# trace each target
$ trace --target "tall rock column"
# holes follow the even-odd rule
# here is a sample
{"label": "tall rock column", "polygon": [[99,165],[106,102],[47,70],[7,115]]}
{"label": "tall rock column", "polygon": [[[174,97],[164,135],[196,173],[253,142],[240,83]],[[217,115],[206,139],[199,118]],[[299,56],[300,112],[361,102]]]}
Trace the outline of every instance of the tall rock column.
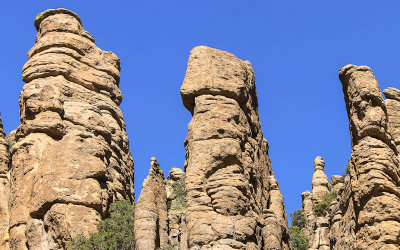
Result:
{"label": "tall rock column", "polygon": [[135,249],[140,250],[156,249],[168,245],[168,225],[167,204],[166,185],[163,171],[159,169],[159,164],[154,156],[150,161],[150,171],[148,176],[144,181],[142,187],[142,191],[139,197],[135,210]]}
{"label": "tall rock column", "polygon": [[[400,244],[400,195],[399,162],[397,156],[397,151],[389,124],[388,113],[378,84],[371,69],[365,66],[348,65],[340,70],[339,77],[343,86],[343,90],[350,126],[350,132],[352,144],[350,166],[350,189],[349,204],[354,206],[355,224],[352,230],[356,236],[352,246],[347,244],[346,249],[397,249]],[[343,218],[342,232],[346,232],[347,224],[352,220],[346,220],[347,211]],[[340,237],[337,242],[337,246],[341,247],[346,246],[345,237]],[[347,197],[347,186],[341,197]]]}
{"label": "tall rock column", "polygon": [[9,196],[10,192],[9,179],[9,147],[12,146],[11,143],[7,142],[5,138],[5,135],[1,118],[0,119],[0,195],[1,199],[0,204],[0,249],[8,249],[9,231]]}
{"label": "tall rock column", "polygon": [[250,63],[239,60],[230,53],[207,47],[202,46],[194,48],[191,52],[185,77],[181,90],[181,94],[184,106],[192,113],[193,117],[188,126],[188,135],[185,142],[186,154],[185,169],[186,173],[187,208],[186,217],[188,245],[190,249],[222,248],[249,249],[257,248],[272,249],[288,248],[288,241],[283,237],[278,246],[273,245],[276,241],[271,242],[263,241],[262,230],[265,226],[265,218],[274,216],[275,225],[272,229],[280,232],[286,225],[278,225],[285,219],[278,218],[283,212],[277,215],[270,208],[270,196],[271,188],[269,180],[269,176],[273,175],[268,155],[268,145],[264,139],[259,120],[258,109],[258,104],[253,71]]}
{"label": "tall rock column", "polygon": [[329,192],[329,181],[327,176],[324,171],[325,162],[324,161],[322,157],[318,156],[317,156],[314,161],[314,172],[312,180],[312,194],[313,202],[315,203],[321,199],[323,195],[324,195]]}
{"label": "tall rock column", "polygon": [[63,9],[44,11],[35,18],[35,26],[38,31],[35,44],[28,54],[28,62],[24,65],[22,78],[26,82],[20,95],[20,107],[21,123],[16,132],[16,143],[11,149],[12,163],[10,174],[11,189],[10,202],[10,247],[14,249],[65,248],[72,238],[81,233],[87,234],[96,230],[96,224],[104,218],[109,205],[112,201],[124,199],[134,201],[133,178],[133,163],[124,121],[119,105],[123,99],[119,87],[120,59],[111,52],[102,51],[95,45],[93,37],[83,29],[80,18],[73,12]]}

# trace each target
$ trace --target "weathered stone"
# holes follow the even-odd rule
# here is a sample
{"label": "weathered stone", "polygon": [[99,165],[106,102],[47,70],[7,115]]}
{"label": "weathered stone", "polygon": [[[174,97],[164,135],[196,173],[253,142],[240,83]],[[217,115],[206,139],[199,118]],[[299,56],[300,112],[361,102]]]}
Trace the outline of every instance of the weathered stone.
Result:
{"label": "weathered stone", "polygon": [[170,171],[166,182],[167,202],[168,206],[169,236],[169,244],[177,249],[187,249],[187,242],[186,235],[187,235],[185,222],[186,208],[185,178],[185,173],[179,168],[173,167]]}
{"label": "weathered stone", "polygon": [[314,161],[314,172],[312,180],[312,194],[313,202],[314,204],[318,202],[322,197],[324,195],[329,192],[329,181],[326,174],[325,175],[324,169],[325,163],[322,157],[318,156],[317,156]]}
{"label": "weathered stone", "polygon": [[[20,95],[20,105],[21,123],[15,134],[15,145],[11,148],[12,162],[10,173],[11,190],[10,205],[10,248],[17,249],[33,248],[43,244],[51,248],[64,248],[73,237],[79,234],[88,234],[96,230],[96,224],[106,216],[105,212],[112,201],[124,199],[134,201],[133,178],[133,163],[123,117],[118,106],[123,99],[118,87],[120,66],[118,57],[111,52],[105,52],[96,47],[94,40],[82,27],[79,17],[73,12],[64,9],[46,10],[36,17],[35,24],[38,31],[35,44],[28,54],[29,61],[24,65],[22,78],[26,82]],[[47,230],[42,230],[43,225]]]}
{"label": "weathered stone", "polygon": [[386,106],[390,124],[392,129],[392,133],[397,149],[397,151],[400,151],[400,90],[393,88],[388,88],[383,91],[383,92],[386,98],[385,103]]}
{"label": "weathered stone", "polygon": [[[187,206],[186,217],[189,249],[228,249],[232,248],[241,249],[269,248],[278,245],[282,248],[288,248],[287,238],[282,237],[273,241],[263,241],[263,231],[273,230],[280,231],[287,226],[287,221],[283,224],[282,214],[276,214],[270,209],[271,201],[269,176],[273,175],[268,154],[268,142],[264,139],[261,129],[258,112],[258,104],[253,71],[249,62],[243,62],[230,53],[206,47],[202,46],[194,48],[191,52],[185,77],[181,90],[181,94],[184,106],[194,115],[188,127],[188,135],[185,142],[185,147],[187,152],[185,165],[186,175]],[[265,223],[267,217],[269,222]]]}
{"label": "weathered stone", "polygon": [[[343,89],[350,126],[352,148],[350,166],[350,194],[347,198],[347,184],[341,198],[349,199],[348,204],[355,207],[352,209],[348,209],[343,213],[342,234],[350,234],[354,231],[355,239],[351,242],[346,242],[346,236],[339,236],[336,245],[337,249],[385,249],[397,249],[400,244],[400,198],[399,161],[397,157],[398,152],[395,145],[387,111],[379,86],[370,68],[363,66],[348,65],[340,70],[339,77],[343,85]],[[348,211],[356,213],[348,216]]]}
{"label": "weathered stone", "polygon": [[141,250],[156,249],[168,245],[168,226],[167,203],[167,197],[165,187],[165,183],[164,172],[159,169],[159,164],[154,156],[150,161],[150,171],[148,177],[144,181],[142,187],[142,191],[139,197],[135,210],[135,249]]}

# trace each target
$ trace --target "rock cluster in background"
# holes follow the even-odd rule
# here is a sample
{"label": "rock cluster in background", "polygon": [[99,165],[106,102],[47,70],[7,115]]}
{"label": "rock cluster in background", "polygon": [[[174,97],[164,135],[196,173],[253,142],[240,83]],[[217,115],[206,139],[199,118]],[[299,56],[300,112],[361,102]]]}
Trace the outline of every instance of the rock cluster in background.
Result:
{"label": "rock cluster in background", "polygon": [[[125,199],[134,201],[133,163],[124,121],[119,105],[123,99],[118,87],[120,67],[119,58],[111,52],[103,51],[96,47],[93,37],[83,29],[80,18],[73,12],[63,9],[44,11],[35,18],[35,26],[38,31],[35,44],[28,54],[28,62],[24,65],[22,78],[26,82],[20,95],[20,107],[21,123],[15,134],[15,143],[10,150],[11,163],[8,173],[10,177],[9,214],[10,248],[15,249],[54,249],[65,248],[72,238],[79,234],[88,234],[96,230],[96,224],[104,218],[110,202]],[[3,160],[0,175],[7,175],[7,163]],[[0,140],[0,159],[5,144]]]}
{"label": "rock cluster in background", "polygon": [[[135,208],[135,249],[141,250],[154,249],[165,249],[169,247],[176,249],[187,249],[186,244],[186,231],[184,225],[184,220],[186,208],[185,187],[184,182],[185,174],[181,169],[173,167],[171,170],[167,179],[165,179],[163,171],[159,169],[159,164],[154,156],[151,160],[149,175],[144,181],[142,186],[142,190]],[[178,206],[177,200],[180,200],[182,206]]]}

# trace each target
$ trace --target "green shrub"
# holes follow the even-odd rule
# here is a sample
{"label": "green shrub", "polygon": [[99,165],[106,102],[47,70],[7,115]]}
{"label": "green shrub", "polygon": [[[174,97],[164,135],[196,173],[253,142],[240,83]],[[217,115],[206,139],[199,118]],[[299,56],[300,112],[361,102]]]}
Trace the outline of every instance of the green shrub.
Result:
{"label": "green shrub", "polygon": [[291,220],[291,226],[295,226],[301,229],[305,227],[305,222],[306,224],[305,217],[303,211],[303,209],[299,209],[290,214]]}
{"label": "green shrub", "polygon": [[338,196],[337,192],[333,191],[331,191],[322,196],[320,201],[314,206],[313,207],[313,213],[317,216],[326,216],[328,213],[330,205],[332,201],[336,200],[337,196]]}
{"label": "green shrub", "polygon": [[111,216],[98,224],[98,232],[91,234],[88,239],[83,235],[79,235],[69,244],[68,249],[81,250],[102,249],[134,249],[134,205],[132,205],[130,201],[116,201],[110,205],[109,212]]}
{"label": "green shrub", "polygon": [[293,250],[306,250],[309,248],[309,244],[307,236],[301,231],[299,227],[295,226],[290,226],[289,229],[290,239],[292,247]]}
{"label": "green shrub", "polygon": [[182,211],[186,209],[186,198],[185,183],[185,179],[184,177],[172,184],[172,186],[171,186],[175,194],[176,194],[176,198],[169,203],[168,204],[168,210],[174,212],[178,212]]}

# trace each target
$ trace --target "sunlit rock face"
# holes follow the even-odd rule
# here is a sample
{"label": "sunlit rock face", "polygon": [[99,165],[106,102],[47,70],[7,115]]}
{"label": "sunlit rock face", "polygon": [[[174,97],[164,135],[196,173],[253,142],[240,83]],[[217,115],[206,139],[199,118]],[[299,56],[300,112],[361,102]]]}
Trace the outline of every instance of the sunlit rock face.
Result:
{"label": "sunlit rock face", "polygon": [[192,113],[193,117],[188,126],[188,135],[185,142],[186,154],[185,170],[186,174],[187,208],[186,219],[188,248],[193,249],[204,249],[208,248],[223,249],[288,249],[288,241],[286,215],[283,209],[283,201],[275,179],[270,178],[273,174],[268,153],[268,142],[264,139],[259,120],[257,97],[253,70],[249,62],[240,60],[230,53],[200,45],[191,51],[184,81],[180,91],[184,106]]}
{"label": "sunlit rock face", "polygon": [[72,238],[79,234],[87,234],[96,230],[96,226],[105,216],[109,205],[112,201],[125,199],[134,201],[133,163],[124,121],[119,105],[123,99],[119,87],[120,60],[113,52],[99,50],[94,43],[93,37],[83,29],[80,18],[73,12],[63,9],[44,11],[35,18],[35,26],[38,31],[35,44],[28,54],[28,62],[24,65],[22,78],[25,82],[19,101],[20,107],[21,123],[16,132],[16,143],[11,149],[12,164],[10,171],[10,247],[14,249],[36,248],[65,248]]}
{"label": "sunlit rock face", "polygon": [[150,171],[148,177],[144,180],[141,193],[138,200],[135,211],[135,249],[141,250],[156,249],[168,245],[168,226],[167,203],[166,185],[163,171],[159,169],[159,164],[154,156],[150,161]]}
{"label": "sunlit rock face", "polygon": [[394,139],[396,134],[390,125],[390,115],[387,108],[377,81],[371,69],[365,66],[348,65],[340,70],[339,77],[342,83],[346,106],[350,124],[350,131],[352,144],[350,166],[350,178],[348,183],[345,187],[339,205],[343,217],[340,223],[341,231],[336,233],[335,239],[337,249],[397,249],[400,244],[400,187],[398,153]]}

